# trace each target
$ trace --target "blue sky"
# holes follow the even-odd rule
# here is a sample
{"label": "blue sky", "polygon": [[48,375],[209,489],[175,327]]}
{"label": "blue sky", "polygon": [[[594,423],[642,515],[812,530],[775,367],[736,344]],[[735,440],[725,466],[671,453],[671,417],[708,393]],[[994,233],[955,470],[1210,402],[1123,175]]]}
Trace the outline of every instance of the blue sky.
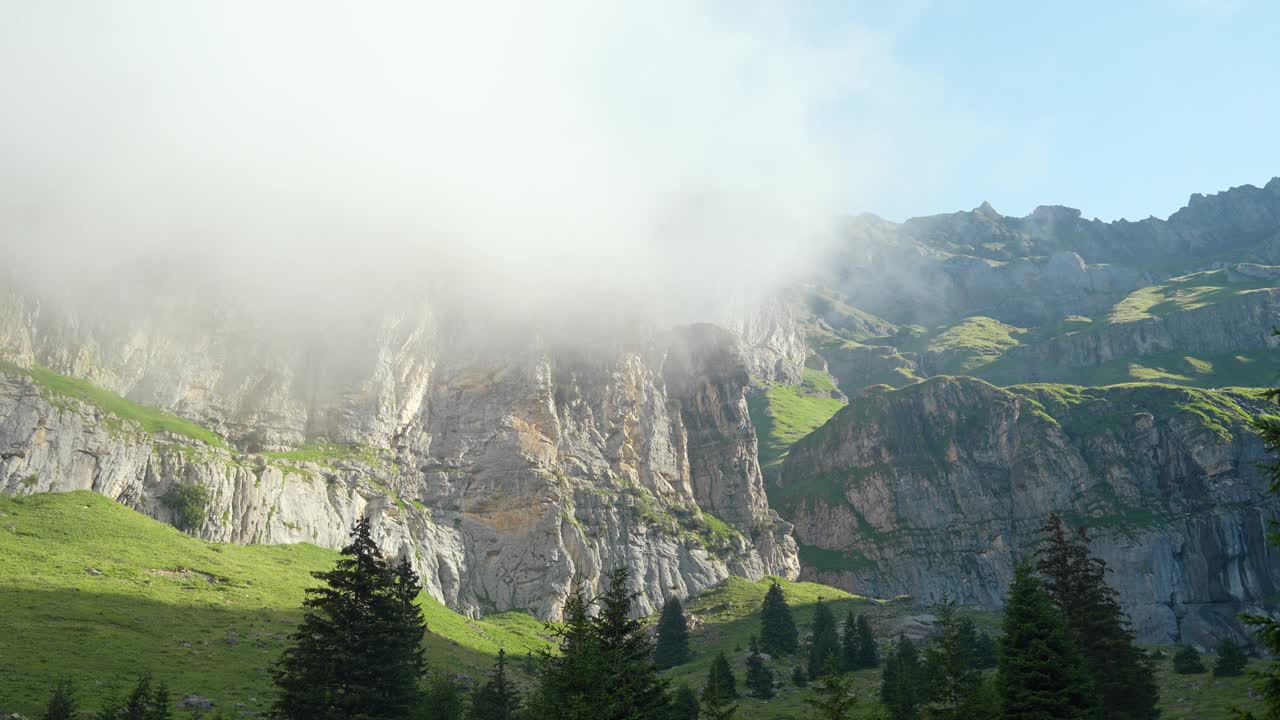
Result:
{"label": "blue sky", "polygon": [[[940,1],[899,5],[888,11],[840,2],[814,2],[795,8],[815,44],[841,42],[834,29],[853,23],[881,32],[899,75],[909,77],[890,112],[896,135],[895,170],[871,198],[850,198],[851,209],[873,211],[890,218],[971,208],[986,199],[1004,214],[1021,215],[1040,204],[1065,204],[1102,219],[1164,217],[1184,204],[1192,192],[1208,193],[1243,184],[1261,185],[1280,172],[1280,3],[1261,1],[968,2]],[[842,118],[857,133],[861,107]]]}

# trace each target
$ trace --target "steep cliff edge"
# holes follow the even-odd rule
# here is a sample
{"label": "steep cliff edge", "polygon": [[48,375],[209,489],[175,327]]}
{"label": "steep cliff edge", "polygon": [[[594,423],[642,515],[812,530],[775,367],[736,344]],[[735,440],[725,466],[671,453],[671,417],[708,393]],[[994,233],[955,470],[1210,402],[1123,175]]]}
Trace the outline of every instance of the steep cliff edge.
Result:
{"label": "steep cliff edge", "polygon": [[[781,323],[765,324],[768,347],[712,326],[652,334],[645,340],[584,349],[550,347],[531,332],[494,348],[490,340],[457,332],[455,321],[428,308],[381,318],[354,331],[355,347],[328,358],[313,348],[245,341],[207,315],[210,325],[186,333],[161,323],[119,327],[12,296],[0,316],[7,360],[0,377],[0,489],[9,494],[90,488],[164,520],[176,520],[173,487],[196,487],[205,492],[192,532],[207,539],[247,543],[310,542],[337,548],[357,515],[373,514],[383,545],[413,559],[432,595],[466,614],[521,608],[552,618],[575,576],[594,583],[602,571],[624,563],[633,569],[638,612],[652,612],[666,596],[692,594],[730,575],[795,577],[799,568],[790,528],[768,506],[745,400],[752,367],[791,373]],[[84,378],[146,406],[164,408],[202,432],[178,433],[117,412],[123,399],[104,390],[70,392]]]}
{"label": "steep cliff edge", "polygon": [[886,596],[909,593],[924,601],[947,599],[999,607],[1016,560],[1032,550],[1045,515],[1052,510],[1094,531],[1094,549],[1115,571],[1110,577],[1143,640],[1155,642],[1204,642],[1232,635],[1245,639],[1235,614],[1269,609],[1280,562],[1265,541],[1267,522],[1280,514],[1280,501],[1266,495],[1267,480],[1257,466],[1266,454],[1246,422],[1263,407],[1252,395],[1152,385],[1083,388],[1053,385],[1023,386],[1002,390],[975,379],[939,377],[898,390],[874,387],[857,396],[826,425],[793,446],[770,491],[771,500],[795,525],[807,577],[862,593]]}

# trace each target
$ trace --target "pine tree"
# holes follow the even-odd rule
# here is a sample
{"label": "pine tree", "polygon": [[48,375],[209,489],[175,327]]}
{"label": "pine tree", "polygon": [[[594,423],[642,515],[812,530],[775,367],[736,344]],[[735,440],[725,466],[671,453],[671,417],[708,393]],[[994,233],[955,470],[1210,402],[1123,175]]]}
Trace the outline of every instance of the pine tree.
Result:
{"label": "pine tree", "polygon": [[1071,643],[1061,614],[1028,564],[1017,567],[1006,601],[998,667],[997,691],[1004,720],[1065,720],[1088,717],[1093,695],[1081,657]]}
{"label": "pine tree", "polygon": [[1180,674],[1201,674],[1206,672],[1206,668],[1203,663],[1199,653],[1195,648],[1189,645],[1182,645],[1173,657],[1172,666],[1175,673]]}
{"label": "pine tree", "polygon": [[881,678],[880,699],[887,709],[891,720],[914,720],[919,714],[919,708],[925,698],[924,669],[921,664],[918,653],[913,643],[903,635],[899,635],[896,645],[886,658]]}
{"label": "pine tree", "polygon": [[344,548],[334,570],[312,574],[324,584],[307,590],[304,619],[272,673],[278,690],[274,711],[285,720],[344,720],[355,716],[375,720],[406,717],[420,701],[417,683],[425,669],[421,643],[425,627],[421,609],[415,601],[422,590],[417,577],[406,561],[392,567],[373,540],[370,519],[361,518],[352,529],[350,545]]}
{"label": "pine tree", "polygon": [[965,720],[983,718],[979,701],[981,674],[973,668],[972,642],[966,633],[955,606],[945,602],[937,608],[938,619],[935,623],[941,634],[926,649],[925,670],[929,684],[927,709],[930,720]]}
{"label": "pine tree", "polygon": [[834,657],[839,661],[840,647],[834,617],[828,605],[819,597],[815,607],[811,627],[811,640],[809,652],[808,670],[810,679],[815,680],[819,678],[824,671],[827,657]]}
{"label": "pine tree", "polygon": [[499,654],[493,670],[488,681],[474,690],[471,697],[470,711],[468,715],[469,720],[511,720],[518,710],[520,705],[519,693],[507,678],[505,650],[500,648]]}
{"label": "pine tree", "polygon": [[1247,657],[1241,646],[1231,639],[1226,639],[1217,650],[1217,656],[1212,673],[1216,677],[1236,676],[1243,675],[1247,662]]}
{"label": "pine tree", "polygon": [[[629,617],[635,594],[627,589],[630,573],[625,567],[610,572],[607,588],[596,602],[584,598],[582,586],[577,584],[566,600],[563,624],[554,629],[560,640],[560,654],[543,653],[539,683],[530,700],[530,716],[537,718],[559,718],[565,720],[609,720],[624,718],[631,720],[665,720],[670,709],[666,681],[661,678],[653,661],[653,645],[640,622]],[[590,617],[589,610],[594,603],[599,605],[596,617]]]}
{"label": "pine tree", "polygon": [[778,657],[795,653],[799,646],[798,632],[782,589],[778,582],[774,580],[766,594],[762,604],[760,641],[763,651],[773,656]]}
{"label": "pine tree", "polygon": [[841,656],[841,665],[846,672],[860,669],[859,660],[860,650],[858,640],[858,619],[850,609],[842,625],[840,634]]}
{"label": "pine tree", "polygon": [[659,669],[668,669],[688,662],[690,658],[689,640],[687,622],[681,602],[678,598],[673,597],[664,602],[657,628],[657,640],[655,648],[655,663]]}
{"label": "pine tree", "polygon": [[748,694],[758,699],[768,699],[774,696],[773,683],[774,679],[772,671],[766,666],[759,650],[759,646],[756,638],[752,636],[750,640],[750,651],[746,663],[746,669],[745,683]]}
{"label": "pine tree", "polygon": [[726,656],[722,650],[714,659],[708,673],[707,682],[703,689],[701,699],[704,704],[713,699],[718,699],[727,702],[737,698],[736,677]]}
{"label": "pine tree", "polygon": [[1136,645],[1136,638],[1118,601],[1116,591],[1106,583],[1107,566],[1104,562],[1090,555],[1088,534],[1082,527],[1074,539],[1068,539],[1060,518],[1052,513],[1044,527],[1047,537],[1037,552],[1037,568],[1044,579],[1045,587],[1063,614],[1069,636],[1082,657],[1091,676],[1102,720],[1155,720],[1158,716],[1158,692],[1151,658]]}
{"label": "pine tree", "polygon": [[875,668],[880,666],[880,656],[879,647],[871,628],[870,623],[865,615],[859,615],[856,622],[856,642],[858,657],[857,667],[862,668]]}
{"label": "pine tree", "polygon": [[170,720],[172,716],[171,713],[171,697],[167,682],[162,680],[155,689],[147,716],[147,720]]}
{"label": "pine tree", "polygon": [[75,696],[74,687],[69,679],[65,678],[60,680],[52,687],[49,700],[43,715],[43,720],[72,720],[77,717],[78,705]]}
{"label": "pine tree", "polygon": [[853,681],[851,677],[842,674],[837,656],[829,654],[825,660],[815,698],[805,698],[805,703],[814,708],[816,716],[819,720],[847,720],[856,702],[856,698],[852,692]]}
{"label": "pine tree", "polygon": [[[1280,620],[1264,615],[1244,615],[1243,620],[1254,628],[1260,643],[1273,659],[1264,670],[1254,673],[1256,678],[1255,686],[1261,695],[1263,702],[1262,720],[1280,720]],[[1259,416],[1251,423],[1262,440],[1266,450],[1274,455],[1280,451],[1280,417],[1273,412]],[[1280,494],[1280,462],[1273,462],[1265,466],[1270,480],[1268,492],[1273,495]],[[1268,541],[1271,546],[1280,546],[1280,524],[1272,521]],[[1242,720],[1255,720],[1259,716],[1233,709],[1233,714]],[[1280,397],[1280,388],[1268,390],[1264,397],[1275,403]],[[1280,336],[1280,329],[1273,330],[1274,335]]]}
{"label": "pine tree", "polygon": [[671,707],[671,720],[697,720],[700,712],[700,706],[696,695],[687,684],[682,684],[676,690],[673,696]]}

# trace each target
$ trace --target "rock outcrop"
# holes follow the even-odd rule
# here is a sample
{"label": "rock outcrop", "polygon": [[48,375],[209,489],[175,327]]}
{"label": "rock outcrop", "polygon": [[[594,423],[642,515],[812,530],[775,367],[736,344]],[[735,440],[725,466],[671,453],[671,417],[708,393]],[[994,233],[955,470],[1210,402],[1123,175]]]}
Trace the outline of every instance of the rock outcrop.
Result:
{"label": "rock outcrop", "polygon": [[[187,315],[188,331],[159,320],[117,328],[108,319],[79,316],[14,294],[0,312],[0,337],[7,352],[0,376],[0,490],[9,494],[91,488],[163,520],[176,520],[169,493],[174,486],[198,486],[208,493],[195,534],[213,540],[247,543],[309,542],[340,547],[355,516],[371,514],[384,546],[412,559],[432,595],[464,613],[522,608],[552,618],[575,577],[594,584],[604,571],[622,564],[633,568],[638,612],[652,612],[666,596],[696,593],[731,574],[796,576],[799,567],[789,525],[768,508],[744,396],[754,368],[793,374],[785,319],[756,319],[752,336],[701,326],[588,349],[548,346],[535,332],[494,340],[458,331],[461,324],[429,307],[374,319],[324,347],[282,344],[234,333],[239,319],[215,313]],[[225,447],[147,428],[94,403],[68,396],[32,367],[53,369],[209,427],[228,438]],[[276,452],[319,440],[334,444],[318,457]]]}
{"label": "rock outcrop", "polygon": [[1280,573],[1280,557],[1267,549],[1267,523],[1280,515],[1280,501],[1266,494],[1268,480],[1258,466],[1267,456],[1247,421],[1262,405],[1249,395],[1151,385],[1090,389],[1067,386],[1024,386],[1003,390],[974,379],[942,377],[893,391],[870,389],[857,396],[827,424],[792,447],[770,493],[776,504],[795,525],[806,577],[875,596],[914,595],[921,603],[946,599],[999,608],[1017,560],[1032,552],[1047,512],[1057,511],[1072,525],[1091,528],[1094,551],[1112,567],[1110,578],[1143,641],[1214,643],[1228,636],[1247,639],[1235,615],[1241,611],[1269,612]]}

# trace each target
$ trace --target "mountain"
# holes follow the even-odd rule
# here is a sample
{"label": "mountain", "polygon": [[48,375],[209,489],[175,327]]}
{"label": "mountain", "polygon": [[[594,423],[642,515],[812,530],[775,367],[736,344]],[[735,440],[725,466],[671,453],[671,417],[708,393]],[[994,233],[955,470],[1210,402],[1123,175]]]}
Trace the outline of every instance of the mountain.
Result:
{"label": "mountain", "polygon": [[1066,208],[1041,208],[1024,218],[1004,217],[989,206],[895,224],[867,215],[848,221],[842,243],[809,276],[714,324],[648,325],[613,307],[571,317],[453,302],[425,290],[371,307],[266,308],[233,294],[216,302],[169,277],[163,293],[56,293],[32,277],[9,277],[0,291],[0,491],[8,496],[90,489],[207,540],[248,544],[311,543],[336,549],[356,516],[372,514],[380,544],[413,562],[433,598],[469,618],[517,609],[554,619],[574,577],[595,581],[617,564],[633,568],[638,612],[651,613],[670,595],[693,596],[733,576],[817,579],[866,596],[910,595],[919,606],[945,597],[997,610],[1012,561],[1031,550],[1039,523],[1053,510],[1090,529],[1144,641],[1206,643],[1246,636],[1233,615],[1242,608],[1271,613],[1273,563],[1262,530],[1277,514],[1256,464],[1266,459],[1247,419],[1269,407],[1253,390],[1280,377],[1273,327],[1280,323],[1280,184],[1279,180],[1200,197],[1166,220],[1103,223]]}

